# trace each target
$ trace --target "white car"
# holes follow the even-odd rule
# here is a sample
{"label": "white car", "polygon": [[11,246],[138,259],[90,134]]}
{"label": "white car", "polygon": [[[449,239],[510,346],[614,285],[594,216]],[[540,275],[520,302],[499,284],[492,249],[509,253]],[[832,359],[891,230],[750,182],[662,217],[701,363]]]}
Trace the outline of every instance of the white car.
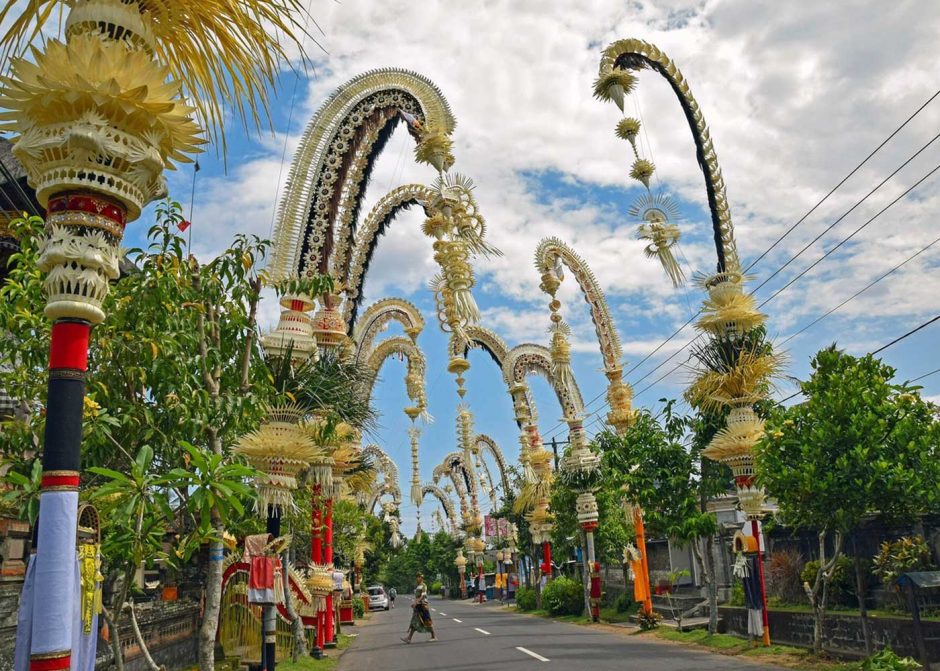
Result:
{"label": "white car", "polygon": [[389,610],[389,599],[383,587],[379,586],[372,586],[367,589],[369,597],[369,610]]}

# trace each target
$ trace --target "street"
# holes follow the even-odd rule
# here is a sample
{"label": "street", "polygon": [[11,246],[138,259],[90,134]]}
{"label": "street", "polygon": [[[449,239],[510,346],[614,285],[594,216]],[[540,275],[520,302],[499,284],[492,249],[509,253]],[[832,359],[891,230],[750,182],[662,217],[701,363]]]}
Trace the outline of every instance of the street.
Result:
{"label": "street", "polygon": [[416,634],[410,646],[399,639],[406,631],[410,615],[410,596],[400,595],[396,610],[374,612],[369,623],[359,627],[345,629],[346,633],[358,633],[358,638],[340,659],[338,671],[412,671],[428,669],[455,671],[485,668],[489,671],[542,668],[607,670],[650,669],[667,671],[740,670],[767,670],[780,668],[723,656],[651,639],[603,631],[505,611],[496,606],[471,604],[465,601],[443,601],[436,598],[431,601],[433,621],[440,642],[428,643],[429,635]]}

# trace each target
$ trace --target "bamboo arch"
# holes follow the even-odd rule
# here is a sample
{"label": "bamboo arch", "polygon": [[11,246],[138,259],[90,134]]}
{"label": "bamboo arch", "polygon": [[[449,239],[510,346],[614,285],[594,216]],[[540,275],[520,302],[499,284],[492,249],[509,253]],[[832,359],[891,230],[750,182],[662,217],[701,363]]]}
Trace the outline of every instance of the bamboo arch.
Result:
{"label": "bamboo arch", "polygon": [[631,404],[632,390],[622,380],[622,346],[614,321],[599,283],[585,260],[563,241],[554,237],[541,240],[535,251],[535,265],[541,276],[540,288],[551,297],[552,322],[561,323],[560,304],[555,293],[564,279],[560,269],[561,264],[567,267],[576,281],[590,310],[608,382],[607,398],[612,411],[608,414],[608,420],[622,433],[632,424],[634,415]]}
{"label": "bamboo arch", "polygon": [[395,336],[380,342],[368,355],[366,363],[374,375],[372,383],[367,391],[371,395],[381,367],[388,358],[398,354],[407,360],[406,391],[410,399],[415,405],[405,410],[412,419],[427,411],[427,401],[425,385],[426,361],[423,352],[409,337]]}
{"label": "bamboo arch", "polygon": [[380,300],[372,304],[355,323],[353,330],[353,340],[356,346],[356,358],[360,359],[372,351],[376,337],[390,322],[395,321],[401,324],[407,336],[414,342],[425,327],[425,320],[416,306],[403,298],[388,297]]}
{"label": "bamboo arch", "polygon": [[482,462],[485,466],[485,461],[482,461],[483,452],[488,452],[491,456],[496,464],[499,472],[500,482],[503,488],[504,495],[508,494],[510,486],[507,475],[507,465],[502,451],[496,442],[492,438],[485,434],[477,434],[474,440],[474,448],[477,454],[479,454]]}
{"label": "bamboo arch", "polygon": [[617,70],[625,71],[651,68],[665,78],[676,95],[688,122],[696,148],[697,159],[704,177],[717,255],[717,273],[740,272],[740,267],[724,181],[707,124],[686,80],[676,65],[661,49],[640,39],[624,39],[613,43],[603,51],[599,68],[599,82]]}
{"label": "bamboo arch", "polygon": [[289,172],[284,195],[279,206],[270,275],[276,279],[329,272],[328,260],[333,256],[335,266],[344,267],[352,243],[363,190],[376,160],[399,121],[405,120],[418,142],[416,157],[435,164],[439,171],[448,168],[453,161],[449,140],[457,122],[440,90],[427,78],[408,70],[388,68],[364,73],[343,84],[326,100],[307,126]]}
{"label": "bamboo arch", "polygon": [[459,532],[459,524],[454,510],[453,503],[443,490],[435,484],[427,483],[422,488],[421,493],[423,498],[429,495],[437,499],[444,511],[450,525],[452,534],[456,537]]}

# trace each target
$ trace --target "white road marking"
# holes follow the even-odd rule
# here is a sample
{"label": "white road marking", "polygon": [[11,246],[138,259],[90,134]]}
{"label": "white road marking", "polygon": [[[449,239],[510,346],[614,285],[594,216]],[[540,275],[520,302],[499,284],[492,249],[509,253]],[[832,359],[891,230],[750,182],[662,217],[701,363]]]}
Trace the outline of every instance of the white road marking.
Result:
{"label": "white road marking", "polygon": [[487,636],[490,635],[490,632],[484,630],[479,628],[474,628],[474,629],[482,634],[487,635]]}
{"label": "white road marking", "polygon": [[531,651],[523,647],[516,647],[516,649],[540,661],[545,662],[549,662],[549,659]]}
{"label": "white road marking", "polygon": [[447,615],[446,613],[442,612],[440,612],[440,615],[444,617],[448,616]]}
{"label": "white road marking", "polygon": [[463,621],[456,618],[452,618],[454,622],[461,623]]}

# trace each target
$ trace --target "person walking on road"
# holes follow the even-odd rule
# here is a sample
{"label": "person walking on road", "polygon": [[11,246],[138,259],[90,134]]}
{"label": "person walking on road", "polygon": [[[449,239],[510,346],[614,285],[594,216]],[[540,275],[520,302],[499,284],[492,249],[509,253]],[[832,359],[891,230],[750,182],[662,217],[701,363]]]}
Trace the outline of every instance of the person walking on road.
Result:
{"label": "person walking on road", "polygon": [[395,602],[397,595],[397,591],[395,587],[390,587],[389,594],[390,606],[393,610],[395,607]]}
{"label": "person walking on road", "polygon": [[426,633],[431,633],[430,641],[435,642],[438,640],[434,631],[428,601],[428,596],[427,587],[424,583],[424,578],[421,573],[416,576],[416,586],[414,592],[414,600],[412,604],[413,613],[410,622],[408,634],[400,639],[405,643],[411,644],[413,636],[415,632]]}

